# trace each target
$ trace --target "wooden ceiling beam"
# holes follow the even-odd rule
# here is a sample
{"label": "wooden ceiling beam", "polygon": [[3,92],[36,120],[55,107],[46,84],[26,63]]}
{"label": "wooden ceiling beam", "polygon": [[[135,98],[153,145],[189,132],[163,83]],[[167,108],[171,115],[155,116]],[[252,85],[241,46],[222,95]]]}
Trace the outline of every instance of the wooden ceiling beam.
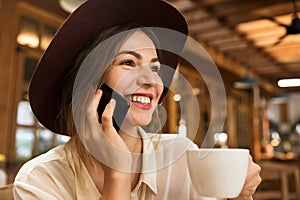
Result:
{"label": "wooden ceiling beam", "polygon": [[267,70],[269,71],[265,73],[262,71],[260,73],[261,75],[269,77],[269,79],[277,80],[281,79],[282,76],[287,77],[295,74],[291,72],[284,72],[280,69],[272,68],[271,70]]}
{"label": "wooden ceiling beam", "polygon": [[300,68],[299,65],[300,67],[300,62],[294,62],[296,63],[292,63],[284,64],[285,67],[290,69],[297,70],[299,72],[300,72]]}
{"label": "wooden ceiling beam", "polygon": [[206,10],[199,8],[200,9],[196,9],[189,12],[185,12],[184,15],[186,19],[189,23],[193,23],[207,19],[208,19],[210,16],[211,18],[210,13],[209,14]]}
{"label": "wooden ceiling beam", "polygon": [[232,42],[242,41],[242,37],[241,39],[239,36],[231,34],[227,34],[229,35],[224,35],[221,37],[215,38],[210,40],[206,40],[206,44],[207,42],[208,44],[213,46],[216,45],[221,45]]}
{"label": "wooden ceiling beam", "polygon": [[272,17],[276,16],[289,14],[293,12],[293,10],[291,2],[284,2],[280,3],[255,9],[251,10],[248,10],[247,14],[243,11],[244,12],[238,12],[234,14],[227,15],[225,21],[231,26],[235,26],[240,23],[256,20],[261,19],[265,17]]}
{"label": "wooden ceiling beam", "polygon": [[288,53],[293,53],[297,52],[300,57],[300,51],[299,53],[300,47],[300,43],[293,43],[291,42],[290,44],[282,45],[281,44],[270,48],[267,48],[265,51],[269,53],[279,53],[283,54]]}
{"label": "wooden ceiling beam", "polygon": [[263,58],[253,57],[253,59],[249,59],[248,63],[247,61],[246,63],[252,68],[256,70],[257,69],[261,68],[261,67],[266,65],[270,65],[270,60],[266,58]]}
{"label": "wooden ceiling beam", "polygon": [[[276,47],[271,47],[281,35],[285,33],[285,29],[270,20],[262,22],[257,21],[253,24],[246,24],[243,26],[246,31],[238,30],[237,25],[243,22],[249,22],[253,20],[264,19],[267,17],[276,17],[292,13],[293,9],[291,1],[277,0],[242,0],[171,0],[172,3],[180,4],[184,15],[186,16],[192,36],[197,39],[208,52],[220,68],[231,73],[235,76],[241,77],[246,75],[258,77],[261,81],[261,86],[265,91],[275,94],[280,90],[274,80],[293,74],[297,74],[300,70],[296,70],[300,63],[294,50],[286,50],[292,46],[299,43],[298,39],[290,36],[284,39],[282,43]],[[288,63],[281,63],[289,61],[296,62],[293,66]],[[297,4],[300,9],[300,3],[298,0]],[[288,19],[286,21],[281,23],[289,23]],[[248,35],[249,30],[253,32]],[[295,49],[300,49],[298,45]]]}
{"label": "wooden ceiling beam", "polygon": [[228,43],[219,47],[218,46],[218,50],[223,51],[221,52],[228,51],[236,51],[234,50],[243,51],[245,49],[249,48],[249,44],[245,41],[237,41],[239,42],[234,42]]}
{"label": "wooden ceiling beam", "polygon": [[201,2],[202,5],[209,6],[219,4],[231,2],[237,2],[240,0],[190,0],[192,1],[196,1]]}
{"label": "wooden ceiling beam", "polygon": [[211,6],[211,10],[212,9],[214,13],[216,13],[218,17],[222,17],[234,14],[238,14],[246,12],[248,12],[251,10],[259,9],[260,8],[266,6],[273,5],[279,2],[282,3],[282,1],[280,0],[263,0],[265,1],[257,0],[245,0],[241,1],[235,1],[224,3],[218,4],[214,6]]}
{"label": "wooden ceiling beam", "polygon": [[268,81],[254,73],[251,69],[248,68],[248,66],[243,65],[235,60],[227,56],[223,53],[212,48],[204,43],[200,41],[198,41],[211,57],[218,67],[220,67],[240,77],[247,75],[257,77],[261,79],[261,87],[265,90],[270,93],[275,94],[278,92],[278,88],[274,85],[272,84]]}
{"label": "wooden ceiling beam", "polygon": [[188,23],[189,25],[189,30],[191,33],[196,32],[213,32],[211,31],[212,29],[214,33],[215,32],[214,30],[221,28],[226,28],[228,27],[223,27],[218,20],[214,18],[211,18],[204,21],[199,21],[196,23]]}
{"label": "wooden ceiling beam", "polygon": [[177,8],[182,12],[188,12],[197,10],[199,8],[203,7],[201,3],[201,2],[190,0],[168,0],[171,4]]}
{"label": "wooden ceiling beam", "polygon": [[196,34],[197,38],[201,38],[203,40],[212,40],[214,38],[222,37],[227,35],[232,34],[231,30],[226,27],[221,27],[217,30],[219,31],[207,31],[199,32]]}

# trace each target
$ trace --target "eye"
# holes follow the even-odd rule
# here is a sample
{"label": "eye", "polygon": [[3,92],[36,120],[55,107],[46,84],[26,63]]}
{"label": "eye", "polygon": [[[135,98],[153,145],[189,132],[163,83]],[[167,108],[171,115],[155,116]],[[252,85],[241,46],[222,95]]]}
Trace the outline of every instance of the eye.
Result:
{"label": "eye", "polygon": [[156,65],[152,65],[151,67],[150,65],[150,70],[153,72],[159,73],[160,71],[160,67]]}
{"label": "eye", "polygon": [[123,60],[125,61],[121,61],[120,64],[120,65],[124,65],[134,67],[135,65],[134,61],[132,60]]}

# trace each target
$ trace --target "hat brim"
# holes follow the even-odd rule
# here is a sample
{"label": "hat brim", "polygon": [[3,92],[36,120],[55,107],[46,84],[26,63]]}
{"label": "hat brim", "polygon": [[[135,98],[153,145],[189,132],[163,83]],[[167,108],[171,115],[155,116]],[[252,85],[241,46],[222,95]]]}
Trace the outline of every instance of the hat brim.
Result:
{"label": "hat brim", "polygon": [[[39,62],[32,78],[29,89],[29,98],[31,107],[36,117],[43,126],[56,133],[67,135],[61,131],[57,118],[60,111],[59,98],[65,85],[64,78],[69,70],[73,67],[73,63],[79,53],[87,43],[94,39],[98,33],[107,28],[115,25],[134,22],[150,27],[159,27],[174,30],[187,35],[188,31],[186,21],[182,14],[175,8],[167,2],[158,0],[87,0],[82,4],[72,13],[69,16],[56,33],[52,41],[44,53]],[[178,62],[178,57],[173,55],[166,55],[167,59],[167,65],[175,69]],[[165,84],[169,84],[174,74],[170,74],[164,82]],[[179,48],[183,47],[185,41],[176,41]]]}

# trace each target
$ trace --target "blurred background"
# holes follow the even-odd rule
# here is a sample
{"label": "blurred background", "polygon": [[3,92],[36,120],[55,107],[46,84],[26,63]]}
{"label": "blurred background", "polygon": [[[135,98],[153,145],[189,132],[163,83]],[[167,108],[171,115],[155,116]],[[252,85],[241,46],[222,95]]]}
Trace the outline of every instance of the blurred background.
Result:
{"label": "blurred background", "polygon": [[[179,89],[169,93],[164,103],[168,117],[162,131],[164,133],[187,135],[191,132],[195,132],[194,142],[201,148],[212,118],[226,114],[224,127],[215,131],[211,138],[216,147],[220,148],[237,147],[250,149],[253,159],[263,167],[262,171],[263,181],[254,199],[300,199],[300,104],[300,2],[295,0],[171,0],[168,1],[178,8],[187,19],[190,31],[190,36],[204,48],[215,63],[222,77],[226,92],[226,113],[212,113],[211,104],[211,94],[208,89],[207,83],[190,63],[182,59],[178,70],[188,82],[197,101],[196,104],[187,91],[187,85],[179,78],[174,80],[174,85]],[[66,143],[70,139],[65,136],[57,135],[46,129],[35,119],[28,102],[28,86],[32,74],[39,59],[49,44],[53,36],[63,21],[82,1],[75,0],[0,0],[0,88],[1,92],[0,105],[0,167],[7,176],[2,185],[12,183],[15,175],[21,165],[28,160],[60,144]],[[199,120],[194,120],[196,106],[199,111]],[[212,92],[218,93],[217,89]]]}

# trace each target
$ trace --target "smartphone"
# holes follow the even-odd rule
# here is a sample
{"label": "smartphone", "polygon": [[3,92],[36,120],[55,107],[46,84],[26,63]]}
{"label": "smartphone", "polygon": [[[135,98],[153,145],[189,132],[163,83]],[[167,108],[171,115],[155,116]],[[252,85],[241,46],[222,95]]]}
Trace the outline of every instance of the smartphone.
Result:
{"label": "smartphone", "polygon": [[99,118],[99,122],[100,124],[102,120],[102,114],[106,106],[112,98],[115,99],[116,102],[115,107],[113,114],[113,125],[118,133],[119,131],[121,126],[129,109],[130,105],[129,101],[123,96],[114,90],[106,84],[103,84],[100,88],[102,91],[103,92],[97,110]]}

